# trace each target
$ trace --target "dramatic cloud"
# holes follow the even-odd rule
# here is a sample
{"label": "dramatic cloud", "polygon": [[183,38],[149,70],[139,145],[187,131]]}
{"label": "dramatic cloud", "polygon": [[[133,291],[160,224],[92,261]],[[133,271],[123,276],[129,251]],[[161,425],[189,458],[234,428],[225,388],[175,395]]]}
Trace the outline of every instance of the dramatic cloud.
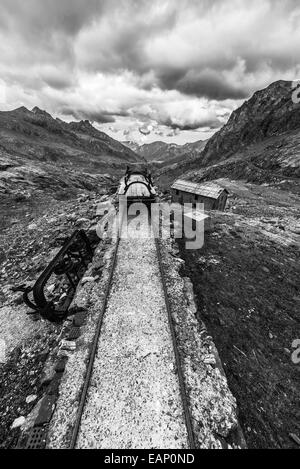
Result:
{"label": "dramatic cloud", "polygon": [[88,119],[103,126],[109,123],[112,132],[141,135],[138,129],[151,129],[149,137],[172,135],[177,138],[194,138],[194,132],[212,132],[226,121],[230,112],[255,91],[278,79],[294,79],[300,77],[300,6],[298,0],[152,0],[30,0],[1,0],[0,31],[0,108],[11,108],[21,105],[42,107],[58,116],[69,119]]}

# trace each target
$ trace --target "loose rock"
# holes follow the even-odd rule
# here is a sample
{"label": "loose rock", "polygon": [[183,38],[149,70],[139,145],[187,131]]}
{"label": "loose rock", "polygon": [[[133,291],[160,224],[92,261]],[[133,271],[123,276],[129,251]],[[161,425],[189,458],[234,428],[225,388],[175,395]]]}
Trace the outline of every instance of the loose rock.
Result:
{"label": "loose rock", "polygon": [[28,396],[26,399],[26,403],[29,404],[30,404],[36,401],[37,400],[37,396],[35,395],[30,395],[32,396]]}
{"label": "loose rock", "polygon": [[13,423],[11,427],[12,430],[15,429],[22,427],[25,423],[26,421],[25,417],[22,416],[22,417],[17,418]]}

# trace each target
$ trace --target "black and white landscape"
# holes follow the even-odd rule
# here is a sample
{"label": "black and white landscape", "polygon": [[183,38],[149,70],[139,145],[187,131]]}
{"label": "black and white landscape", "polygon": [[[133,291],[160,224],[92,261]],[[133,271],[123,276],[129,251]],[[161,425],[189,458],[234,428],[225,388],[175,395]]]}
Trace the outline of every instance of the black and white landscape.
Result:
{"label": "black and white landscape", "polygon": [[[293,0],[155,0],[151,2],[142,0],[0,0],[0,448],[88,448],[125,450],[148,449],[297,449],[300,445],[299,394],[300,335],[299,319],[300,151],[300,4]],[[207,210],[210,222],[206,227],[204,247],[199,250],[188,250],[184,241],[144,239],[144,223],[137,238],[121,240],[108,236],[99,237],[98,227],[117,213],[121,179],[132,170],[151,173],[158,202],[171,202],[172,185],[178,179],[200,184],[212,184],[228,191],[226,211]],[[33,311],[23,302],[23,291],[32,287],[76,230],[85,230],[94,252],[81,263],[84,267],[72,292],[69,319],[47,321],[47,309]],[[59,309],[68,296],[64,282],[78,261],[56,269],[44,285],[46,300]],[[84,398],[83,389],[94,346],[91,387]]]}

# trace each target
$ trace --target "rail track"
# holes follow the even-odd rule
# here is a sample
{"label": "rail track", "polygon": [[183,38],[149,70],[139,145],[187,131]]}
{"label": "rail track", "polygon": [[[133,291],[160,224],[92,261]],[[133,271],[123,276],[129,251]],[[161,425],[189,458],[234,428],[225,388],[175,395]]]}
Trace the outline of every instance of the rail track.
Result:
{"label": "rail track", "polygon": [[[91,383],[95,361],[97,356],[97,352],[101,336],[102,328],[109,300],[117,264],[117,261],[121,240],[120,234],[118,234],[116,245],[108,281],[107,287],[105,292],[103,305],[100,314],[91,348],[88,366],[81,395],[80,401],[75,424],[73,428],[72,436],[69,448],[74,450],[78,445],[79,434],[81,430],[83,417]],[[155,246],[159,269],[166,311],[167,310],[169,330],[171,337],[179,385],[180,397],[186,430],[188,445],[189,449],[195,449],[195,442],[191,417],[183,370],[181,364],[180,353],[177,342],[175,328],[168,296],[166,280],[165,278],[162,258],[159,240],[155,238]],[[151,230],[151,221],[150,228]]]}
{"label": "rail track", "polygon": [[172,339],[174,353],[178,375],[180,390],[181,398],[185,419],[186,427],[188,435],[189,445],[189,449],[196,449],[193,432],[192,421],[186,389],[185,383],[184,376],[181,363],[180,354],[177,343],[176,332],[172,316],[172,314],[168,296],[166,280],[164,274],[162,257],[158,238],[155,238],[155,243],[161,278],[168,317],[169,326]]}

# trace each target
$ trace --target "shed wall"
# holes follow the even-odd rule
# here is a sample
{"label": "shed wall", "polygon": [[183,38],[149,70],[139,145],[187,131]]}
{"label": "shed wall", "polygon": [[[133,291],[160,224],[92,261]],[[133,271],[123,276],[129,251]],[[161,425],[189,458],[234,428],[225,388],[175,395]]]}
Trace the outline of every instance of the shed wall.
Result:
{"label": "shed wall", "polygon": [[223,211],[225,210],[228,197],[228,195],[225,190],[217,200],[213,199],[207,197],[185,192],[173,189],[171,190],[172,198],[173,202],[181,204],[190,203],[194,204],[197,203],[204,203],[205,210],[216,210]]}
{"label": "shed wall", "polygon": [[173,202],[181,204],[190,203],[194,204],[197,203],[204,203],[204,206],[205,210],[213,210],[215,207],[216,200],[201,196],[198,196],[194,194],[180,191],[176,191],[175,189],[172,189],[172,196]]}

